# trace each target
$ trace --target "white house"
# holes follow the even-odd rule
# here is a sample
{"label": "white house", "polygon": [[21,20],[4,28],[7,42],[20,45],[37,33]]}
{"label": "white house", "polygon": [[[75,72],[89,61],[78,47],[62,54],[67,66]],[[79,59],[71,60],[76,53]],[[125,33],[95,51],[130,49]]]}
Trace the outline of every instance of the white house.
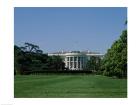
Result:
{"label": "white house", "polygon": [[87,61],[89,60],[91,56],[94,56],[103,57],[103,54],[93,52],[87,51],[80,51],[82,52],[78,51],[71,51],[67,52],[61,51],[63,52],[49,53],[48,56],[60,56],[64,59],[65,67],[71,70],[83,70],[83,69],[86,65]]}

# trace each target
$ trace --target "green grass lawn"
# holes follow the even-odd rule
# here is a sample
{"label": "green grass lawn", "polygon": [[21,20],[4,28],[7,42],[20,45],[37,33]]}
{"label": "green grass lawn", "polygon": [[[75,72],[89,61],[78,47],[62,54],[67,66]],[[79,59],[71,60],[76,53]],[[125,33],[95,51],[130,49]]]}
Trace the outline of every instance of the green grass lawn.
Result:
{"label": "green grass lawn", "polygon": [[77,97],[90,98],[104,98],[113,97],[120,98],[118,97],[126,98],[127,96],[127,79],[113,79],[108,77],[97,75],[29,75],[27,76],[15,76],[14,87],[14,97],[17,98],[27,98],[31,97],[35,98],[56,97],[56,98],[63,97],[68,97],[73,98]]}

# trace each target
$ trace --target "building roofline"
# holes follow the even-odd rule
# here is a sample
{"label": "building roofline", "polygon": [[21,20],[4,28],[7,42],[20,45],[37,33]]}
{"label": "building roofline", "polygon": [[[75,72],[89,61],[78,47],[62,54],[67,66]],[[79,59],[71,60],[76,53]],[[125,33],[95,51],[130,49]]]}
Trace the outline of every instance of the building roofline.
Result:
{"label": "building roofline", "polygon": [[83,51],[79,52],[81,51],[71,51],[63,52],[65,51],[61,52],[49,53],[48,52],[48,56],[67,56],[80,55],[94,56],[103,56],[104,54],[99,53],[95,52]]}

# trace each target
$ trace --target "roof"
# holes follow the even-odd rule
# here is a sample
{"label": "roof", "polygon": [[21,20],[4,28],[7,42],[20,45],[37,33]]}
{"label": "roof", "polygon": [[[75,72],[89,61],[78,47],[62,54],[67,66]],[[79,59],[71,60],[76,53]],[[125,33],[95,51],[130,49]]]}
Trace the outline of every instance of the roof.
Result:
{"label": "roof", "polygon": [[69,55],[73,54],[77,54],[75,55],[80,54],[84,54],[89,56],[98,55],[104,55],[97,52],[85,51],[58,51],[60,52],[49,53],[48,55],[52,56],[53,55],[60,55],[61,56],[68,55],[71,54]]}

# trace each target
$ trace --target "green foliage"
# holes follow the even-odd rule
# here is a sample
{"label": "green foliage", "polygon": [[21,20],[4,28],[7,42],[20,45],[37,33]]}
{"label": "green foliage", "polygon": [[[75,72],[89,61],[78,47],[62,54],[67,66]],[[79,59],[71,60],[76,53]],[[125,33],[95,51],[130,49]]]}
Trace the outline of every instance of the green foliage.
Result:
{"label": "green foliage", "polygon": [[21,48],[26,52],[33,52],[37,53],[38,51],[42,53],[42,52],[43,51],[39,50],[39,46],[29,43],[26,42],[24,45],[26,46],[22,47]]}
{"label": "green foliage", "polygon": [[59,56],[48,56],[47,54],[43,54],[42,50],[39,49],[39,46],[28,43],[25,43],[25,45],[21,47],[19,47],[15,45],[14,48],[14,52],[15,50],[14,55],[15,59],[14,60],[14,73],[17,74],[29,74],[32,70],[32,72],[38,70],[61,70],[65,69],[65,66],[63,61],[61,57]]}
{"label": "green foliage", "polygon": [[89,59],[86,65],[86,69],[89,70],[93,71],[95,73],[96,72],[97,73],[98,71],[98,74],[100,70],[100,66],[101,58],[97,56],[94,56],[90,57],[90,61]]}
{"label": "green foliage", "polygon": [[122,34],[118,40],[114,42],[110,49],[108,49],[107,53],[104,57],[101,63],[102,63],[102,68],[101,66],[104,75],[112,76],[116,76],[120,78],[125,77],[127,77],[127,30],[124,30],[122,33]]}
{"label": "green foliage", "polygon": [[21,49],[17,46],[15,44],[14,49],[14,74],[19,74],[19,70],[20,66],[19,68],[18,58],[19,60],[21,56]]}
{"label": "green foliage", "polygon": [[82,75],[88,74],[92,74],[92,71],[90,70],[59,70],[53,69],[55,70],[51,69],[53,70],[40,70],[26,71],[25,74],[41,75],[51,75],[49,74],[54,75],[52,74],[63,75],[61,74],[66,75],[75,75],[84,74]]}

